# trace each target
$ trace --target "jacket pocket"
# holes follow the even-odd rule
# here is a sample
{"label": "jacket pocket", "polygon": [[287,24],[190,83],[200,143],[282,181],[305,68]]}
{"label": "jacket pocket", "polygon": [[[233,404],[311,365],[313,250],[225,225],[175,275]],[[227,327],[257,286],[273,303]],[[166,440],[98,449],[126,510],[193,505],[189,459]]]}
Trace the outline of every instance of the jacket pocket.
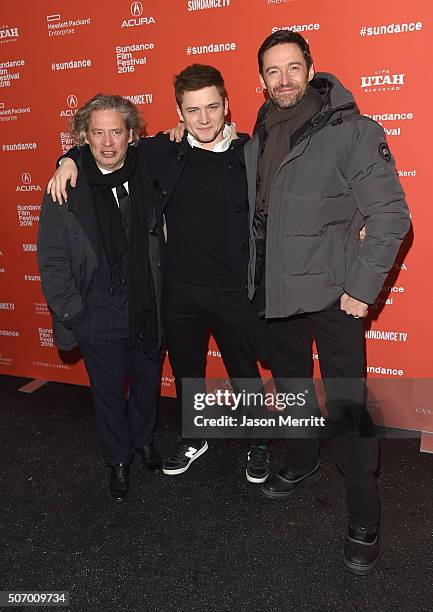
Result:
{"label": "jacket pocket", "polygon": [[57,317],[53,314],[52,320],[52,324],[54,340],[56,345],[60,350],[67,351],[74,349],[77,345],[76,339],[72,331],[67,330],[57,319]]}

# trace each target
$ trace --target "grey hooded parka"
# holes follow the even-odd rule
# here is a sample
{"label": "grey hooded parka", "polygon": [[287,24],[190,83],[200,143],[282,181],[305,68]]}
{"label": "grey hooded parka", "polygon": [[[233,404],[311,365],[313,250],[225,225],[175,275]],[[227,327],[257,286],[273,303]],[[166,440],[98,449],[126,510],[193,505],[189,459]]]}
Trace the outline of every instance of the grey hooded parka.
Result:
{"label": "grey hooded parka", "polygon": [[[372,304],[380,291],[410,225],[409,213],[392,156],[387,145],[384,132],[380,125],[359,113],[352,95],[334,76],[327,73],[317,73],[310,84],[318,89],[324,99],[324,105],[298,141],[294,143],[277,171],[271,187],[266,239],[265,279],[266,301],[265,318],[277,318],[327,309],[339,299],[344,292],[365,303]],[[250,259],[248,279],[249,297],[253,298],[256,288],[255,283],[256,249],[253,225],[257,187],[257,170],[260,152],[258,132],[244,148],[249,189],[250,223]],[[359,241],[359,231],[365,225],[366,239]],[[265,115],[267,102],[259,114],[258,124]]]}

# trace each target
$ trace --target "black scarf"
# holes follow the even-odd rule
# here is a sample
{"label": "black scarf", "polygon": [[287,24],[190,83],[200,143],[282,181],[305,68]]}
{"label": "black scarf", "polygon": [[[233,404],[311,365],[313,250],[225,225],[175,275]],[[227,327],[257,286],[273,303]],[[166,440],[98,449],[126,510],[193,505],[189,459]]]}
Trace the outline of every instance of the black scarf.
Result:
{"label": "black scarf", "polygon": [[280,109],[270,100],[264,122],[266,137],[266,144],[259,164],[260,190],[258,196],[258,209],[267,211],[269,204],[270,188],[279,166],[290,150],[290,137],[315,115],[322,106],[322,98],[315,88],[308,85],[305,94],[297,104],[286,109]]}
{"label": "black scarf", "polygon": [[[155,335],[154,296],[152,281],[149,269],[149,221],[151,214],[149,208],[152,204],[144,197],[145,189],[139,166],[137,149],[133,145],[129,147],[122,167],[109,174],[102,174],[97,165],[88,145],[83,150],[82,159],[83,165],[93,198],[97,220],[101,234],[104,252],[111,271],[111,290],[114,294],[128,278],[129,298],[129,319],[133,332],[142,340],[144,336]],[[131,234],[129,246],[126,236],[120,211],[111,189],[128,182],[131,205]],[[125,256],[128,252],[127,269],[125,269]]]}

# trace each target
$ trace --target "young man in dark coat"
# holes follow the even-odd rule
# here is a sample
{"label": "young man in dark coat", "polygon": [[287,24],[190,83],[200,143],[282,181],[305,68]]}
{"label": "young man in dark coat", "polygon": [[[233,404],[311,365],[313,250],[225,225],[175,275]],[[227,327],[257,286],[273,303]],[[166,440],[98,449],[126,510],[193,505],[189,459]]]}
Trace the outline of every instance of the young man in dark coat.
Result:
{"label": "young man in dark coat", "polygon": [[[152,184],[142,168],[136,145],[142,125],[138,110],[131,102],[119,96],[97,94],[74,115],[71,130],[80,149],[80,172],[74,189],[68,189],[68,204],[61,207],[53,204],[50,196],[45,195],[40,216],[38,243],[38,257],[43,291],[53,315],[54,340],[60,350],[69,350],[79,345],[89,377],[95,406],[97,432],[102,443],[103,457],[110,469],[109,491],[115,501],[122,502],[129,491],[129,467],[135,452],[140,455],[145,465],[154,471],[161,468],[159,460],[152,447],[160,382],[161,348],[159,256],[159,238],[155,229],[155,192]],[[129,377],[129,397],[125,411],[125,376]]]}
{"label": "young man in dark coat", "polygon": [[[215,337],[225,366],[231,379],[261,380],[256,361],[257,351],[255,340],[255,314],[247,298],[248,234],[248,198],[243,149],[248,136],[243,134],[237,135],[234,125],[227,125],[228,101],[223,79],[219,71],[210,66],[194,64],[183,71],[174,79],[177,111],[186,129],[181,143],[171,142],[168,136],[161,133],[153,138],[141,139],[138,144],[141,161],[159,191],[158,217],[164,217],[167,236],[163,309],[164,326],[169,358],[175,378],[179,410],[178,417],[180,430],[182,399],[182,378],[204,379],[209,332]],[[185,472],[208,448],[207,440],[181,439],[173,455],[164,461],[163,472],[168,475],[177,475]],[[267,446],[262,440],[253,440],[248,450],[246,476],[251,483],[263,483],[269,474]],[[65,158],[57,172],[51,191],[59,201],[68,178],[75,179],[75,167]],[[71,150],[66,156],[77,159],[77,151]]]}

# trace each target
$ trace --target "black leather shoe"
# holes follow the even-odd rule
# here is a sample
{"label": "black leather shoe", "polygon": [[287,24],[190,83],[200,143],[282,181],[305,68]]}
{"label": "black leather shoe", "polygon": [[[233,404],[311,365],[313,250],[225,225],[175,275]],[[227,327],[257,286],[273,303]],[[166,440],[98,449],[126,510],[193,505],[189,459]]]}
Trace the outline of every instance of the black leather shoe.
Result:
{"label": "black leather shoe", "polygon": [[344,547],[343,553],[344,563],[347,569],[351,572],[358,575],[364,576],[372,572],[377,564],[380,552],[379,543],[378,532],[377,528],[368,528],[360,526],[354,526],[350,525],[347,538]]}
{"label": "black leather shoe", "polygon": [[162,461],[160,456],[158,452],[154,449],[153,445],[143,446],[144,447],[135,448],[135,450],[140,456],[142,460],[145,467],[152,471],[156,473],[162,472]]}
{"label": "black leather shoe", "polygon": [[264,483],[261,487],[262,494],[271,499],[284,499],[290,497],[297,490],[310,485],[317,481],[320,477],[320,464],[318,463],[313,469],[308,471],[297,471],[292,468],[286,467],[282,469]]}
{"label": "black leather shoe", "polygon": [[118,464],[110,466],[111,470],[111,474],[108,487],[110,494],[115,502],[120,503],[124,501],[129,491],[129,464]]}

